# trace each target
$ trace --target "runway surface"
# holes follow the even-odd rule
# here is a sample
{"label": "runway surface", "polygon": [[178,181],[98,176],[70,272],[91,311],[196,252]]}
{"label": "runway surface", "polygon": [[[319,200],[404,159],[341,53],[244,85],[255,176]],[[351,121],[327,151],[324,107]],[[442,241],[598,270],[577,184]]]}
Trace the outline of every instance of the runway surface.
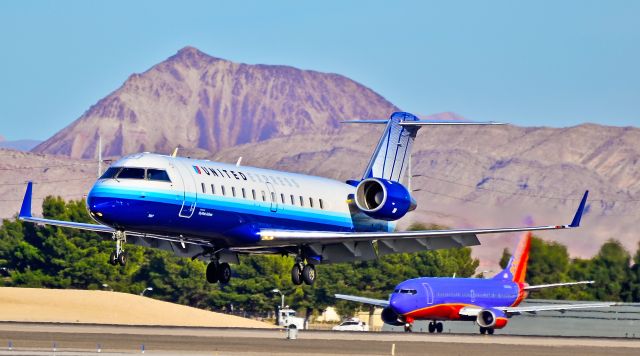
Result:
{"label": "runway surface", "polygon": [[328,331],[300,331],[296,340],[287,340],[285,330],[252,329],[133,326],[26,323],[8,323],[0,323],[0,355],[52,355],[54,346],[58,355],[82,355],[98,353],[109,355],[140,354],[144,348],[144,354],[161,355],[280,355],[292,354],[317,355],[391,355],[393,350],[396,355],[460,355],[464,354],[483,355],[558,355],[574,354],[585,355],[625,355],[640,354],[640,339],[565,338],[494,335],[427,334],[334,332]]}

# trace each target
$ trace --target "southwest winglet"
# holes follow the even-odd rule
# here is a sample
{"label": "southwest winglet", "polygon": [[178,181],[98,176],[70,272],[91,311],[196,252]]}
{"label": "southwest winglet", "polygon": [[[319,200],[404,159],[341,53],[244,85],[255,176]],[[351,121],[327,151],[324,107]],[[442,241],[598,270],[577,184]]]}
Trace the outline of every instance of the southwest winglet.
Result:
{"label": "southwest winglet", "polygon": [[579,227],[582,216],[585,208],[588,195],[589,191],[587,190],[584,194],[584,195],[577,210],[572,222],[569,226],[569,227],[574,228]]}
{"label": "southwest winglet", "polygon": [[32,181],[28,181],[27,188],[25,194],[20,211],[19,216],[20,218],[25,217],[32,217],[31,209],[32,199],[32,185],[33,185]]}

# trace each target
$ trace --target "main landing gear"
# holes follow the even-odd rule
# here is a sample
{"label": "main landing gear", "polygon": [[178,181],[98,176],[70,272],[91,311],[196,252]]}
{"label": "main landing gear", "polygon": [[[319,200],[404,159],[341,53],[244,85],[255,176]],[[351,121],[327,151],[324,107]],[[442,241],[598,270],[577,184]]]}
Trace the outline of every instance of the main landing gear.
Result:
{"label": "main landing gear", "polygon": [[407,332],[412,332],[412,324],[410,323],[406,323],[404,326],[404,331]]}
{"label": "main landing gear", "polygon": [[206,272],[206,278],[209,283],[213,283],[220,282],[221,284],[225,284],[229,283],[231,276],[231,269],[229,264],[225,262],[223,263],[219,263],[218,259],[214,259],[207,265]]}
{"label": "main landing gear", "polygon": [[113,265],[118,265],[125,266],[128,259],[127,255],[122,246],[126,243],[126,235],[124,231],[115,231],[111,237],[116,241],[116,251],[112,252],[109,258],[109,263]]}
{"label": "main landing gear", "polygon": [[301,285],[303,282],[308,285],[313,285],[314,281],[315,283],[316,275],[315,266],[312,264],[305,264],[302,258],[297,258],[292,268],[291,275],[292,281],[294,285]]}
{"label": "main landing gear", "polygon": [[492,328],[480,327],[480,332],[482,335],[486,334],[493,335],[495,330],[496,329]]}
{"label": "main landing gear", "polygon": [[443,324],[444,323],[440,322],[433,321],[428,324],[428,329],[429,333],[435,333],[433,332],[442,333],[443,331]]}

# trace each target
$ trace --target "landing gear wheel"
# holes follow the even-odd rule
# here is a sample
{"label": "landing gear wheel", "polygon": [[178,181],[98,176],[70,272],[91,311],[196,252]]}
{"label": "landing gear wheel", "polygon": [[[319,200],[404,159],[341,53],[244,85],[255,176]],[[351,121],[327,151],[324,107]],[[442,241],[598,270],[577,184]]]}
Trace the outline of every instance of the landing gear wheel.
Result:
{"label": "landing gear wheel", "polygon": [[443,331],[443,324],[442,322],[438,322],[435,324],[435,328],[437,332],[438,333],[442,333]]}
{"label": "landing gear wheel", "polygon": [[225,284],[229,282],[231,277],[231,269],[228,263],[222,263],[218,266],[217,275],[218,279],[220,283]]}
{"label": "landing gear wheel", "polygon": [[482,335],[486,334],[487,330],[486,328],[482,327],[480,327],[480,332]]}
{"label": "landing gear wheel", "polygon": [[404,331],[407,332],[412,332],[412,325],[410,323],[406,323],[404,327]]}
{"label": "landing gear wheel", "polygon": [[315,266],[312,264],[308,264],[306,265],[305,265],[302,271],[302,278],[304,282],[308,285],[313,285],[314,282],[316,277]]}
{"label": "landing gear wheel", "polygon": [[291,272],[291,276],[292,282],[295,285],[301,285],[303,281],[302,278],[302,269],[299,263],[295,263],[293,267]]}
{"label": "landing gear wheel", "polygon": [[116,253],[115,251],[110,254],[108,262],[112,265],[114,266],[118,264],[117,259]]}
{"label": "landing gear wheel", "polygon": [[495,330],[494,328],[488,328],[487,331],[489,335],[493,335]]}
{"label": "landing gear wheel", "polygon": [[216,263],[215,262],[211,262],[207,265],[206,270],[206,278],[207,282],[212,283],[216,283],[218,280],[218,276],[217,272]]}
{"label": "landing gear wheel", "polygon": [[117,258],[117,264],[122,265],[120,266],[125,266],[128,260],[128,258],[127,254],[123,251],[121,251]]}
{"label": "landing gear wheel", "polygon": [[430,322],[428,325],[428,329],[429,333],[434,333],[436,329],[435,323],[434,322]]}

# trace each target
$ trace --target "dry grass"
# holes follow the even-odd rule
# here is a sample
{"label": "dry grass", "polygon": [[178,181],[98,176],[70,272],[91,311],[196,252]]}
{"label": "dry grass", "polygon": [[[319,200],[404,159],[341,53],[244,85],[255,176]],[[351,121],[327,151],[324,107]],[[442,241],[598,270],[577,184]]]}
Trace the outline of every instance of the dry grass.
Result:
{"label": "dry grass", "polygon": [[24,288],[0,288],[0,320],[5,321],[77,323],[115,324],[134,325],[191,326],[218,327],[271,328],[275,325],[235,316],[212,312],[135,295],[115,292],[86,290],[67,290]]}

